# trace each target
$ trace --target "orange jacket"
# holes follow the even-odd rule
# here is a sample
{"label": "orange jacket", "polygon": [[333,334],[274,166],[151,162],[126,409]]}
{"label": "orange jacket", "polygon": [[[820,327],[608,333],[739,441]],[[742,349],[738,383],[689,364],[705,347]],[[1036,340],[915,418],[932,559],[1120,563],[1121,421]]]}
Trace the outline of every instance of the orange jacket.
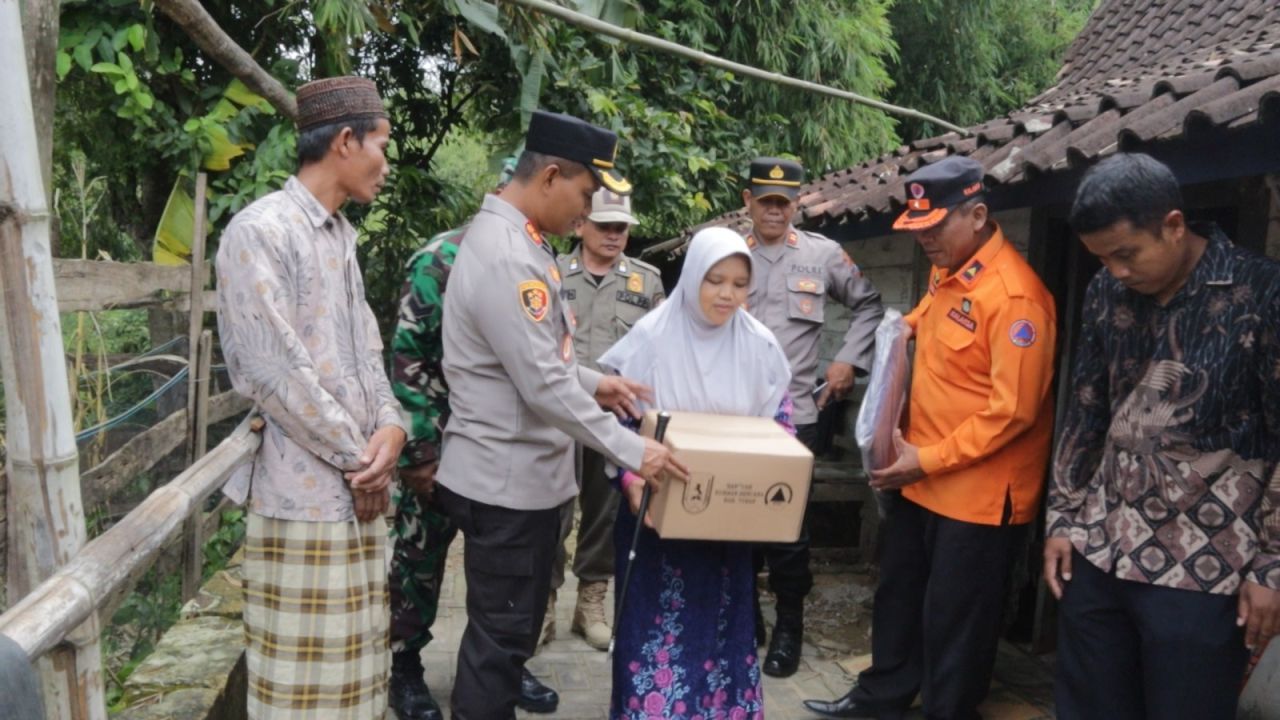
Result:
{"label": "orange jacket", "polygon": [[903,489],[904,496],[935,513],[964,522],[997,525],[1002,522],[1007,496],[1012,504],[1011,524],[1030,523],[1038,509],[1051,442],[1054,404],[1050,395],[1056,334],[1055,303],[1040,279],[998,228],[988,242],[954,275],[932,267],[928,293],[905,319],[915,330],[916,348],[905,440],[919,447],[919,460],[927,477]]}

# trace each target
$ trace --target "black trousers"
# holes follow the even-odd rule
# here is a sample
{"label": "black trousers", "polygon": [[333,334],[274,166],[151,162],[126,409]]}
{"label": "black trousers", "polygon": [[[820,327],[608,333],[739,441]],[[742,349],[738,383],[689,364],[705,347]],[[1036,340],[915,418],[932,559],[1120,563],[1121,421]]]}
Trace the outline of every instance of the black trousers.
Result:
{"label": "black trousers", "polygon": [[1067,582],[1059,609],[1057,668],[1054,697],[1058,717],[1064,720],[1089,720],[1102,717],[1118,720],[1234,720],[1248,656],[1242,628],[1236,627],[1237,596],[1174,589],[1122,580],[1100,570],[1078,553],[1072,553],[1072,580]]}
{"label": "black trousers", "polygon": [[875,595],[872,623],[872,666],[860,674],[854,696],[869,706],[884,710],[887,715],[908,708],[918,691],[922,695],[925,717],[965,720],[978,717],[977,708],[988,692],[997,650],[1012,561],[1027,525],[992,526],[957,521],[934,513],[898,495],[892,499],[883,527],[879,584]]}
{"label": "black trousers", "polygon": [[552,561],[559,528],[559,507],[534,511],[515,510],[469,500],[438,484],[436,491],[464,538],[464,568],[467,585],[467,625],[460,643],[455,681],[452,693],[452,717],[461,720],[511,720],[520,691],[521,670],[534,651],[547,605]]}
{"label": "black trousers", "polygon": [[[813,576],[810,566],[810,537],[806,506],[806,512],[799,537],[793,543],[775,543],[758,545],[752,554],[757,574],[767,564],[769,570],[768,581],[770,590],[778,597],[778,623],[791,622],[798,623],[803,609],[803,601],[813,587]],[[814,450],[818,439],[818,423],[796,425],[797,437],[809,450]]]}

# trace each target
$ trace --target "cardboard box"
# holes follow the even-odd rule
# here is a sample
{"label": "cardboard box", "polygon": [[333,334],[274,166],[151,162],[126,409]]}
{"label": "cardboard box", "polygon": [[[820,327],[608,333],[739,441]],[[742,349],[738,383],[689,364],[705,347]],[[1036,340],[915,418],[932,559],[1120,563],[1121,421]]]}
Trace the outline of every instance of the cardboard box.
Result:
{"label": "cardboard box", "polygon": [[[812,453],[773,420],[764,418],[673,412],[663,441],[690,470],[689,483],[669,479],[652,495],[650,513],[659,536],[665,539],[695,539],[764,542],[794,542],[799,536],[809,493],[814,459]],[[643,420],[641,433],[652,438],[658,412],[650,411]]]}

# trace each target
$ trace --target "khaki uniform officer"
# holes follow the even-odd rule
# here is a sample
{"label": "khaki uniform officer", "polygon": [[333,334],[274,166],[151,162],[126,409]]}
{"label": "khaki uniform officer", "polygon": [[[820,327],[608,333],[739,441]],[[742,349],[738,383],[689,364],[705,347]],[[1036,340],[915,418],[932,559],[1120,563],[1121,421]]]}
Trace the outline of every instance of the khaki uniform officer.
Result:
{"label": "khaki uniform officer", "polygon": [[[803,168],[798,162],[768,157],[755,159],[750,166],[750,186],[742,193],[754,225],[747,241],[752,253],[752,280],[747,309],[773,332],[792,366],[791,388],[797,437],[812,450],[818,443],[818,410],[831,398],[839,398],[852,387],[856,368],[869,371],[876,328],[883,314],[879,294],[837,243],[821,235],[799,230],[790,224],[796,210],[795,198],[803,179]],[[814,583],[809,566],[809,536],[806,522],[796,543],[765,545],[757,555],[757,566],[769,565],[769,586],[777,597],[777,621],[762,670],[767,674],[784,678],[796,672],[800,655],[803,620],[803,601]],[[838,353],[826,372],[827,387],[815,396],[819,345],[828,300],[842,304],[854,313]],[[757,615],[758,636],[762,639],[763,620]]]}
{"label": "khaki uniform officer", "polygon": [[575,440],[603,453],[620,467],[638,469],[648,479],[667,471],[688,477],[664,446],[627,430],[596,403],[635,413],[634,401],[646,392],[639,384],[579,366],[573,350],[574,314],[560,299],[560,273],[542,231],[566,235],[588,212],[591,194],[602,184],[619,193],[630,189],[609,173],[616,148],[616,135],[572,117],[536,112],[531,119],[525,147],[512,180],[499,194],[487,196],[461,244],[452,271],[442,324],[443,370],[450,393],[450,419],[445,429],[436,489],[449,515],[464,535],[468,622],[461,641],[451,705],[456,720],[509,720],[521,695],[522,669],[534,650],[546,605],[561,505],[576,494],[573,445]]}
{"label": "khaki uniform officer", "polygon": [[[574,333],[575,352],[579,363],[597,370],[596,360],[666,296],[657,268],[624,255],[630,228],[636,221],[631,212],[631,198],[602,188],[593,195],[592,211],[578,232],[582,241],[574,252],[557,258],[562,278],[561,296],[579,320]],[[572,569],[580,581],[571,630],[596,649],[606,650],[612,632],[606,621],[604,598],[614,570],[613,526],[620,495],[606,482],[604,457],[590,448],[580,446],[579,478],[581,517]],[[573,526],[573,502],[569,502],[562,513],[561,539],[552,578],[552,607],[555,602],[555,591],[563,584],[565,559],[564,542]],[[554,637],[554,614],[549,612],[541,641],[546,642]]]}

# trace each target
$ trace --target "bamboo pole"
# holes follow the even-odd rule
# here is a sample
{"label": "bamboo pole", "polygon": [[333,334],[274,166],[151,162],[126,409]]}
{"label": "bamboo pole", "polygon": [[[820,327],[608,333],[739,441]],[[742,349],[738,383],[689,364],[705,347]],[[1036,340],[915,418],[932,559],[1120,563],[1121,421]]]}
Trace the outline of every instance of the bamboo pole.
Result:
{"label": "bamboo pole", "polygon": [[616,26],[544,0],[495,0],[524,6],[542,12],[591,31],[638,45],[686,58],[703,64],[728,70],[744,76],[850,101],[878,109],[891,114],[927,121],[965,136],[972,134],[968,130],[931,115],[913,109],[895,105],[837,88],[791,77],[728,60],[652,36]]}
{"label": "bamboo pole", "polygon": [[[203,300],[207,175],[202,172],[197,174],[196,180],[190,265],[191,269],[191,284],[188,335],[187,420],[187,466],[204,454],[203,442],[197,437],[200,432],[199,421],[201,401],[199,388],[203,379],[205,383],[204,405],[208,403],[206,370],[202,376],[199,367],[204,314]],[[200,586],[203,555],[201,546],[203,518],[197,511],[184,525],[184,540],[182,554],[182,598],[184,602],[195,596]]]}
{"label": "bamboo pole", "polygon": [[[7,444],[8,587],[11,599],[22,598],[73,558],[85,543],[86,534],[60,323],[53,279],[48,212],[29,85],[18,0],[0,0],[0,66],[8,68],[0,77],[0,182],[0,355],[6,396]],[[97,616],[90,611],[67,635],[68,642],[38,663],[48,718],[106,719]]]}
{"label": "bamboo pole", "polygon": [[[211,330],[203,330],[198,343],[198,360],[189,381],[196,389],[194,408],[195,417],[193,438],[194,458],[199,459],[206,454],[209,411],[209,380],[213,339]],[[201,585],[203,565],[203,530],[205,522],[203,507],[197,506],[194,513],[189,517],[184,527],[184,543],[182,594],[184,602],[195,596]]]}
{"label": "bamboo pole", "polygon": [[191,248],[190,270],[191,276],[188,333],[187,423],[188,439],[187,466],[200,456],[196,451],[196,419],[197,387],[196,378],[200,336],[203,329],[204,309],[203,305],[205,237],[207,174],[200,172],[196,178],[193,230]]}
{"label": "bamboo pole", "polygon": [[245,419],[232,435],[169,483],[155,491],[118,523],[86,545],[74,559],[0,616],[0,633],[11,639],[34,660],[57,646],[65,633],[99,609],[110,605],[152,566],[154,560],[170,539],[176,536],[184,520],[200,508],[211,494],[221,488],[231,473],[255,453],[261,442],[262,419],[252,416]]}

